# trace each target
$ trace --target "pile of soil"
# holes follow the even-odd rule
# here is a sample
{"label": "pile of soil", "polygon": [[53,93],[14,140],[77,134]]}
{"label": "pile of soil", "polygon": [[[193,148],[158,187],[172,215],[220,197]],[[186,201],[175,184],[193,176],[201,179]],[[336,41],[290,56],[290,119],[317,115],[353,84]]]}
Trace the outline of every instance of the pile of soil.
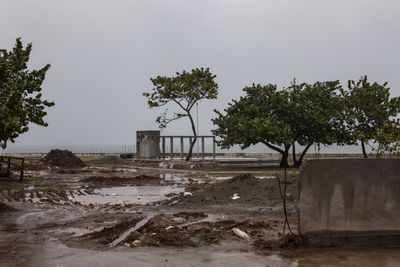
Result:
{"label": "pile of soil", "polygon": [[120,158],[120,157],[113,155],[109,155],[111,156],[107,156],[92,160],[88,161],[89,164],[94,165],[109,165],[124,164],[128,161],[125,160]]}
{"label": "pile of soil", "polygon": [[[225,205],[248,204],[254,206],[268,205],[273,201],[281,201],[281,197],[279,189],[278,179],[261,179],[257,178],[252,174],[243,174],[225,181],[219,182],[212,186],[203,190],[193,192],[192,196],[181,196],[170,201],[175,205],[180,205],[194,207],[213,205]],[[291,177],[288,179],[287,186],[288,200],[292,200],[297,197],[297,191],[298,189],[295,177]],[[233,199],[235,193],[240,198]]]}
{"label": "pile of soil", "polygon": [[49,166],[63,167],[70,168],[76,168],[85,167],[86,165],[81,159],[74,155],[71,151],[67,150],[63,150],[55,149],[56,150],[52,150],[40,161]]}

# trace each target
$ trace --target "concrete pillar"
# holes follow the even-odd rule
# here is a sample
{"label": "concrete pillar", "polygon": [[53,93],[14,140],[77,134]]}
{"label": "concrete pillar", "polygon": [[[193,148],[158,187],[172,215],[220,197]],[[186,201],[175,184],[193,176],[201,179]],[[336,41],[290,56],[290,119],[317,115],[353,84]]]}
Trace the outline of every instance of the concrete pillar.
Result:
{"label": "concrete pillar", "polygon": [[165,160],[166,155],[165,146],[165,137],[162,137],[162,156]]}
{"label": "concrete pillar", "polygon": [[11,159],[9,158],[7,162],[7,175],[10,176],[11,174]]}
{"label": "concrete pillar", "polygon": [[216,142],[215,137],[214,135],[212,139],[213,145],[213,159],[217,158],[216,157]]}
{"label": "concrete pillar", "polygon": [[170,137],[170,159],[172,160],[174,155],[172,154],[174,153],[173,150],[173,137]]}
{"label": "concrete pillar", "polygon": [[[189,148],[190,148],[192,141],[192,137],[189,137]],[[193,151],[192,150],[192,152],[193,152]]]}
{"label": "concrete pillar", "polygon": [[180,155],[182,160],[184,157],[184,138],[182,137],[180,137],[180,151],[181,152]]}
{"label": "concrete pillar", "polygon": [[20,175],[20,181],[24,180],[23,179],[24,173],[24,160],[26,159],[22,158],[21,164]]}
{"label": "concrete pillar", "polygon": [[201,156],[203,160],[205,157],[205,139],[203,135],[201,138]]}
{"label": "concrete pillar", "polygon": [[[137,143],[137,158],[159,158],[160,156],[160,131],[136,131],[137,135],[136,139]],[[105,153],[109,152],[110,151],[105,151]]]}

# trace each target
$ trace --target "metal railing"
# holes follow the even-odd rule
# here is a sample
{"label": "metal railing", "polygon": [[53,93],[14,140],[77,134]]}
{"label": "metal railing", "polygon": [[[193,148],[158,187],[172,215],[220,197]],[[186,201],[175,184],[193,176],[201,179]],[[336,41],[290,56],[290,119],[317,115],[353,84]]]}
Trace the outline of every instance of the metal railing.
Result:
{"label": "metal railing", "polygon": [[[179,139],[180,141],[180,158],[183,159],[186,153],[185,152],[184,140],[187,139],[189,143],[189,148],[194,138],[194,136],[187,136],[189,135],[181,136],[183,135],[175,136],[169,135],[167,136],[160,136],[161,140],[161,154],[162,158],[166,158],[167,157],[166,148],[166,139],[169,139],[169,150],[170,148],[169,157],[171,159],[173,159],[175,154],[174,151],[174,139]],[[215,136],[211,136],[201,135],[196,137],[197,139],[201,141],[201,152],[198,151],[199,156],[203,159],[205,159],[207,153],[205,151],[205,139],[211,139],[212,141],[212,156],[214,160],[216,156],[216,145]]]}

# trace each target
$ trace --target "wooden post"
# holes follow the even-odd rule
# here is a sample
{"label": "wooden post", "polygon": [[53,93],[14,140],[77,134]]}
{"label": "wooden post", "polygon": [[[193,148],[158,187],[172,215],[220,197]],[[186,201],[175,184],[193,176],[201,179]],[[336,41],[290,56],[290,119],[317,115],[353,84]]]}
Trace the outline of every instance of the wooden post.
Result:
{"label": "wooden post", "polygon": [[[192,141],[192,137],[189,137],[189,148],[190,148]],[[192,150],[192,157],[194,153],[193,152]]]}
{"label": "wooden post", "polygon": [[180,154],[182,160],[184,157],[184,138],[182,137],[180,137],[180,151],[181,153]]}
{"label": "wooden post", "polygon": [[217,158],[216,157],[216,144],[215,137],[214,135],[212,139],[213,143],[213,159]]}
{"label": "wooden post", "polygon": [[12,159],[8,158],[7,163],[7,175],[10,176],[11,176],[11,160]]}
{"label": "wooden post", "polygon": [[202,143],[201,144],[201,151],[202,155],[201,156],[203,160],[205,157],[205,138],[203,135],[201,138]]}
{"label": "wooden post", "polygon": [[170,159],[173,160],[173,155],[174,157],[173,152],[173,137],[170,137]]}
{"label": "wooden post", "polygon": [[20,175],[20,181],[24,180],[23,179],[24,173],[24,158],[22,158],[21,166]]}
{"label": "wooden post", "polygon": [[162,137],[162,156],[165,160],[165,137]]}

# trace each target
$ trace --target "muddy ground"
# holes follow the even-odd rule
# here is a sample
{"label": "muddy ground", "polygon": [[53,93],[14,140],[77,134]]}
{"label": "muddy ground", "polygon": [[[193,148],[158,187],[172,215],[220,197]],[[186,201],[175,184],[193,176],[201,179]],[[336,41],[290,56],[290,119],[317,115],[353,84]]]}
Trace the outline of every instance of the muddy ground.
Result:
{"label": "muddy ground", "polygon": [[[88,166],[81,168],[50,166],[31,159],[24,181],[20,182],[12,178],[2,178],[0,184],[0,266],[209,266],[312,266],[314,255],[310,250],[303,255],[311,255],[305,258],[297,251],[291,252],[291,246],[277,248],[268,244],[281,237],[283,228],[282,204],[277,175],[283,180],[281,171],[274,169],[249,170],[256,175],[247,175],[248,170],[181,171],[160,169],[143,165],[138,166],[127,160],[123,161],[111,158],[86,162]],[[296,217],[297,185],[298,171],[291,170],[288,177],[287,192],[289,219],[293,231],[297,232]],[[249,238],[241,238],[233,232],[234,227],[248,234]],[[397,251],[384,251],[396,262]]]}

